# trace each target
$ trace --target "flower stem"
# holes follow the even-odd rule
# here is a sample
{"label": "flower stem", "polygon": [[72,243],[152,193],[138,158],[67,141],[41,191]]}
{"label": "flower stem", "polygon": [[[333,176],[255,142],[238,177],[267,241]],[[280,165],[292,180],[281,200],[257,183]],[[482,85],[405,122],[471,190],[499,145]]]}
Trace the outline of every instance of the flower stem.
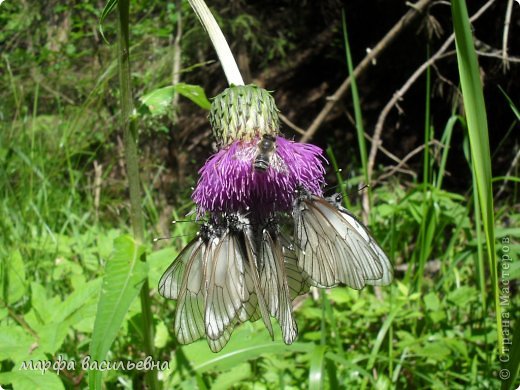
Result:
{"label": "flower stem", "polygon": [[[129,0],[118,0],[119,19],[118,55],[120,86],[121,124],[124,138],[125,154],[131,209],[131,219],[134,236],[137,243],[142,243],[144,239],[144,222],[141,201],[140,185],[138,161],[137,138],[136,120],[133,114],[134,107],[131,86],[131,79],[129,55]],[[148,277],[146,279],[140,291],[142,319],[143,337],[145,353],[153,358],[153,326],[149,295]],[[151,370],[146,373],[149,389],[159,389],[156,372]],[[141,260],[146,261],[145,254]]]}
{"label": "flower stem", "polygon": [[217,55],[220,61],[229,84],[232,85],[244,85],[244,82],[229,46],[221,30],[211,12],[203,0],[189,0],[190,5],[197,15],[199,19],[209,36],[217,53]]}

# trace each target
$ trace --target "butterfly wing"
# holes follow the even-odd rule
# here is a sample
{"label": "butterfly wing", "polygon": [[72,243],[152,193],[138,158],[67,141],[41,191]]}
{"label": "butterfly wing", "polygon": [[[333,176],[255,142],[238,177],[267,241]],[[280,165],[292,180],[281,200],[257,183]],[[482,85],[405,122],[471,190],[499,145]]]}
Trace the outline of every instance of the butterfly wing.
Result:
{"label": "butterfly wing", "polygon": [[298,199],[293,210],[293,214],[295,221],[295,230],[294,235],[296,243],[295,250],[298,260],[298,266],[316,283],[325,287],[332,287],[338,284],[336,265],[338,260],[338,256],[335,252],[335,233],[331,228],[329,223],[318,213],[316,213],[312,201],[305,199]]}
{"label": "butterfly wing", "polygon": [[228,230],[222,237],[215,250],[215,252],[206,257],[208,273],[207,296],[205,309],[204,322],[208,338],[215,340],[220,339],[228,327],[238,314],[243,302],[247,300],[244,282],[244,262],[245,264],[244,252],[234,234]]}
{"label": "butterfly wing", "polygon": [[202,337],[205,333],[204,320],[203,315],[205,296],[204,286],[205,274],[205,256],[207,251],[211,244],[207,247],[201,240],[193,249],[183,269],[183,274],[181,286],[169,291],[175,292],[178,298],[175,318],[174,331],[180,344],[188,344]]}
{"label": "butterfly wing", "polygon": [[251,230],[249,229],[244,232],[244,237],[246,252],[248,256],[248,290],[253,291],[257,304],[257,314],[263,321],[272,339],[274,340],[274,334],[269,314],[269,308],[262,290],[261,281],[261,275],[259,269],[259,265],[255,257],[254,243]]}
{"label": "butterfly wing", "polygon": [[389,259],[385,253],[372,236],[366,227],[351,213],[340,205],[336,205],[339,211],[346,222],[356,230],[372,251],[366,252],[371,255],[371,258],[367,259],[366,266],[366,274],[370,276],[366,279],[366,283],[372,285],[379,285],[384,286],[390,284],[393,279],[393,269]]}
{"label": "butterfly wing", "polygon": [[202,238],[198,237],[190,242],[181,252],[164,273],[159,281],[158,290],[163,297],[170,299],[177,299],[179,295],[180,290],[187,265],[193,257],[199,255],[204,245]]}
{"label": "butterfly wing", "polygon": [[262,240],[260,246],[259,264],[260,286],[267,306],[271,315],[277,318],[281,328],[285,344],[291,344],[297,336],[297,326],[293,316],[292,305],[281,245],[278,239],[272,237],[268,231],[264,230]]}
{"label": "butterfly wing", "polygon": [[297,242],[298,265],[307,273],[313,281],[323,286],[328,287],[341,283],[356,289],[361,289],[367,284],[388,284],[392,279],[391,265],[387,257],[363,225],[345,209],[329,200],[309,195],[300,198],[295,204],[295,209],[293,213],[295,218],[295,235]]}
{"label": "butterfly wing", "polygon": [[284,264],[287,280],[288,287],[291,300],[293,300],[298,296],[302,295],[308,292],[310,288],[313,283],[310,279],[307,273],[301,269],[298,265],[298,259],[295,252],[287,246],[283,246],[282,250],[284,258]]}

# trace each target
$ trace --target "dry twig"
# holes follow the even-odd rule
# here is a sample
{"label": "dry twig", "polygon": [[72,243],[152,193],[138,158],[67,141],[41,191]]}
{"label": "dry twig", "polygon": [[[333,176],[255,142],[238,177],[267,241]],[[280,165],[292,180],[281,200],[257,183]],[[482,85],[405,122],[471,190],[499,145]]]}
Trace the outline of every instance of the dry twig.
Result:
{"label": "dry twig", "polygon": [[[369,67],[373,60],[379,56],[399,35],[417,16],[421,14],[433,0],[420,0],[412,6],[410,10],[396,23],[376,46],[370,51],[367,54],[354,70],[353,76],[357,78]],[[331,97],[327,98],[327,102],[323,108],[306,131],[300,141],[305,142],[311,139],[324,121],[334,106],[349,89],[351,82],[351,75],[345,79],[345,80]]]}
{"label": "dry twig", "polygon": [[[381,143],[381,135],[386,118],[391,109],[392,109],[428,67],[436,61],[443,57],[446,51],[453,42],[454,40],[454,34],[451,34],[437,52],[427,61],[420,66],[397,92],[393,96],[383,109],[376,124],[368,161],[368,177],[370,181],[373,172],[377,151]],[[472,23],[481,16],[496,0],[489,0],[469,19]],[[364,195],[365,198],[368,195]]]}
{"label": "dry twig", "polygon": [[512,162],[505,176],[507,176],[506,177],[495,197],[496,198],[500,197],[501,195],[504,191],[509,180],[508,181],[507,177],[511,176],[514,169],[517,168],[520,160],[520,147],[516,154],[512,161]]}
{"label": "dry twig", "polygon": [[513,0],[508,0],[504,22],[502,52],[503,64],[503,68],[504,72],[509,69],[508,50],[508,44],[509,30],[511,19],[513,3]]}

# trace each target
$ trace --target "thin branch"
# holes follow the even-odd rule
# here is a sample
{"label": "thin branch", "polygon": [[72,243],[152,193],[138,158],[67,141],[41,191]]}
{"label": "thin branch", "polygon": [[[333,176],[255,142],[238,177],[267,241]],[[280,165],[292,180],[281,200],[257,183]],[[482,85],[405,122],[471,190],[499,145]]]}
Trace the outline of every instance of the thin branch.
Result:
{"label": "thin branch", "polygon": [[[354,70],[353,75],[356,79],[368,69],[374,59],[376,59],[399,35],[402,31],[414,21],[416,17],[420,15],[433,0],[421,0],[414,4],[411,8],[389,31],[377,45],[370,51],[367,54]],[[306,142],[311,139],[322,124],[332,109],[336,104],[349,89],[351,82],[351,75],[345,79],[345,80],[331,97],[327,98],[327,102],[323,108],[306,131],[305,135],[301,138],[300,142]]]}
{"label": "thin branch", "polygon": [[[518,166],[520,159],[520,147],[516,154],[512,161],[512,162],[505,176],[506,178],[512,175],[513,170]],[[495,197],[495,198],[499,198],[504,191],[509,180],[505,179]]]}
{"label": "thin branch", "polygon": [[[442,58],[446,51],[453,42],[455,37],[453,33],[447,39],[438,51],[428,60],[421,65],[406,82],[393,96],[383,109],[376,124],[373,139],[369,156],[368,169],[370,179],[372,175],[377,152],[381,142],[381,135],[386,117],[392,109],[429,66],[439,59]],[[489,0],[486,4],[479,9],[469,20],[472,22],[479,18],[496,0]]]}
{"label": "thin branch", "polygon": [[299,127],[291,121],[284,115],[280,113],[279,112],[279,117],[284,124],[285,122],[285,124],[296,132],[303,135],[305,134],[305,130]]}
{"label": "thin branch", "polygon": [[503,68],[505,72],[509,68],[508,53],[508,43],[509,31],[511,19],[513,3],[513,0],[508,0],[504,22],[503,36],[502,41],[502,48]]}
{"label": "thin branch", "polygon": [[[379,147],[379,148],[383,154],[384,154],[392,160],[396,162],[396,163],[400,163],[401,160],[394,154],[382,146]],[[353,117],[351,116],[349,112],[346,112],[346,115],[349,121],[352,125],[353,126],[355,126],[355,121]],[[364,137],[370,142],[372,142],[372,137],[365,132],[364,133]]]}
{"label": "thin branch", "polygon": [[438,140],[432,140],[426,144],[423,144],[417,147],[406,155],[397,165],[390,168],[390,171],[378,177],[377,182],[382,181],[388,177],[392,176],[396,171],[401,171],[403,166],[406,165],[406,162],[419,153],[427,146],[431,146],[436,145],[444,147]]}

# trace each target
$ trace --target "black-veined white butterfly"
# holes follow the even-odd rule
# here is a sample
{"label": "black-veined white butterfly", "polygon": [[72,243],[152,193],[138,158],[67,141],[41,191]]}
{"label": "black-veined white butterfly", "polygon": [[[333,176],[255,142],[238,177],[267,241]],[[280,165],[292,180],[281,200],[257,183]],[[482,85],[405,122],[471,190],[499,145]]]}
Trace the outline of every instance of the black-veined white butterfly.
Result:
{"label": "black-veined white butterfly", "polygon": [[358,290],[367,285],[387,285],[393,280],[393,272],[391,264],[387,256],[375,241],[363,224],[359,221],[341,205],[342,195],[336,194],[327,198],[319,197],[311,194],[303,188],[299,188],[293,207],[295,251],[298,261],[298,265],[318,287],[332,287],[340,283]]}
{"label": "black-veined white butterfly", "polygon": [[296,323],[293,318],[291,296],[304,292],[306,284],[293,258],[286,257],[275,229],[258,224],[253,227],[246,217],[236,214],[222,215],[218,220],[202,225],[198,237],[190,242],[166,271],[159,282],[159,291],[164,297],[177,300],[174,329],[178,340],[181,344],[188,344],[206,335],[209,346],[216,353],[226,345],[235,326],[248,320],[254,321],[262,318],[272,338],[273,332],[269,314],[278,319],[285,343],[291,343],[297,335]]}

